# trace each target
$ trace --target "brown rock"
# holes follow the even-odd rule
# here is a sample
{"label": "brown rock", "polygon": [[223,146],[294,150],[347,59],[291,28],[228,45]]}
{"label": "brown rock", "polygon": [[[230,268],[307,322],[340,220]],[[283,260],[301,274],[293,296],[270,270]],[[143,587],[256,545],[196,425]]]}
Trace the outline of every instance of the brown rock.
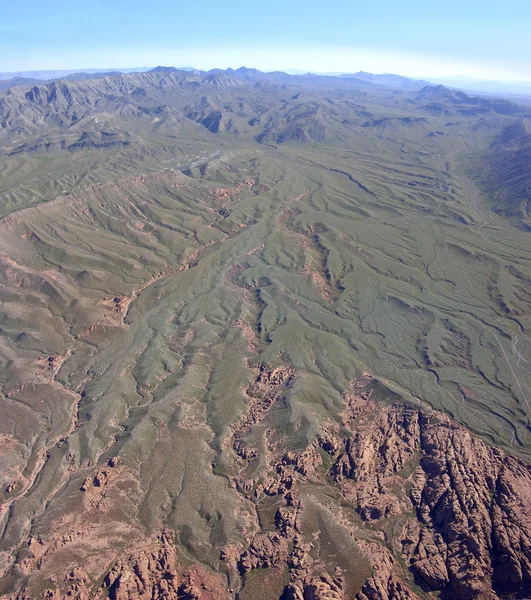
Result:
{"label": "brown rock", "polygon": [[405,584],[397,574],[393,558],[387,551],[376,543],[360,542],[365,554],[370,557],[373,571],[373,576],[368,579],[364,584],[361,591],[355,596],[355,600],[418,600],[418,598]]}
{"label": "brown rock", "polygon": [[286,564],[288,553],[288,544],[286,540],[277,533],[265,533],[256,535],[251,545],[242,555],[239,562],[239,568],[244,573],[256,568],[281,567]]}
{"label": "brown rock", "polygon": [[286,600],[346,600],[346,596],[342,576],[332,577],[327,573],[324,574],[316,576],[307,576],[292,583],[287,587],[285,596]]}

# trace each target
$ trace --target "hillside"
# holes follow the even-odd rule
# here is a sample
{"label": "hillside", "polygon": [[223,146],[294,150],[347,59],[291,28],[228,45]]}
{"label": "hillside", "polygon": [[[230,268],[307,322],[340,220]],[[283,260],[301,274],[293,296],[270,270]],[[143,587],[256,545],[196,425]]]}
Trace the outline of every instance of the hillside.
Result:
{"label": "hillside", "polygon": [[522,599],[531,596],[531,428],[531,245],[529,241],[529,165],[531,146],[528,108],[502,100],[471,96],[442,86],[396,87],[356,78],[266,73],[247,68],[201,72],[159,67],[147,72],[16,86],[0,92],[0,404],[0,472],[1,482],[0,595],[8,600],[34,599],[351,600]]}
{"label": "hillside", "polygon": [[531,121],[527,118],[517,120],[503,129],[492,143],[487,151],[478,158],[471,160],[473,172],[477,173],[477,181],[486,196],[493,211],[498,214],[509,219],[514,226],[531,232],[531,173],[528,167],[531,160]]}

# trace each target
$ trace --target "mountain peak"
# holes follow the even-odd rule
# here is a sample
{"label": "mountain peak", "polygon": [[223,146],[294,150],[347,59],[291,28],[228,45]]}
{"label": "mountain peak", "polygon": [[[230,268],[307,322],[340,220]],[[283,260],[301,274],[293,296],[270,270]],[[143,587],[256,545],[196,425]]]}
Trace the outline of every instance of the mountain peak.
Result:
{"label": "mountain peak", "polygon": [[176,68],[168,66],[158,66],[149,71],[149,73],[170,73],[177,72],[180,70]]}

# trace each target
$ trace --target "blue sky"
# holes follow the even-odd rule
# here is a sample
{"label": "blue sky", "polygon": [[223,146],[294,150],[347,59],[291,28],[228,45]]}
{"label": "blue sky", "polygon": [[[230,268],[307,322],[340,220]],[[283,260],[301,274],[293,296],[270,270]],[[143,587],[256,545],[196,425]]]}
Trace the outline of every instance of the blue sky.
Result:
{"label": "blue sky", "polygon": [[221,1],[205,0],[201,2],[120,0],[84,2],[60,0],[6,0],[2,5],[0,21],[0,71],[154,66],[160,64],[201,68],[250,66],[266,70],[297,68],[305,70],[393,72],[411,76],[438,76],[459,75],[502,80],[531,80],[531,0],[441,0],[359,0],[322,2],[279,0]]}

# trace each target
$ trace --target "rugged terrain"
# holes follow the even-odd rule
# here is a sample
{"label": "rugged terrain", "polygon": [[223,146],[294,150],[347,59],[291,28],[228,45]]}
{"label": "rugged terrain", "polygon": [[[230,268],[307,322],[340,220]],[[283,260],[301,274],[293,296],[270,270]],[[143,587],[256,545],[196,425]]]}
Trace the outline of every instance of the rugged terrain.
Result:
{"label": "rugged terrain", "polygon": [[0,594],[13,600],[30,598],[326,599],[526,598],[531,595],[531,429],[531,245],[529,235],[529,114],[526,108],[505,100],[472,97],[440,86],[390,88],[372,80],[262,73],[247,69],[202,73],[160,68],[151,72],[10,88],[0,93],[0,256],[1,514]]}

